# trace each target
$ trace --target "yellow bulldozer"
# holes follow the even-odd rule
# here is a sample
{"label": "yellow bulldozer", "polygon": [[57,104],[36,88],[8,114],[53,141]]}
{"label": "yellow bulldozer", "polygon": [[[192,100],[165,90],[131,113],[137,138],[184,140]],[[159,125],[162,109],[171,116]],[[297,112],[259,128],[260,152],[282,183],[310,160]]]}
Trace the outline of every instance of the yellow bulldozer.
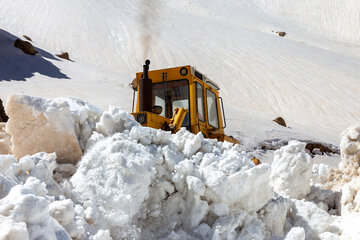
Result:
{"label": "yellow bulldozer", "polygon": [[[226,123],[222,98],[219,95],[219,86],[211,80],[205,75],[198,71],[192,66],[185,66],[149,71],[150,60],[146,60],[143,71],[136,74],[136,78],[133,80],[132,85],[134,90],[132,115],[141,125],[153,128],[171,131],[175,133],[183,127],[195,134],[202,132],[203,137],[217,139],[220,141],[228,141],[232,143],[239,143],[239,141],[232,137],[224,134],[224,130]],[[135,95],[137,90],[137,99],[136,110],[134,113]]]}

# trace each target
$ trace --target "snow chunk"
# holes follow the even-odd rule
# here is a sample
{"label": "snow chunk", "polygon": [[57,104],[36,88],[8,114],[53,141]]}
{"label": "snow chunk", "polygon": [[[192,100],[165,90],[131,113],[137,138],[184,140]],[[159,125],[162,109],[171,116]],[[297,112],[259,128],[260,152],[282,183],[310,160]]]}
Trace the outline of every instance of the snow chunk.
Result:
{"label": "snow chunk", "polygon": [[305,229],[306,239],[314,239],[318,238],[319,234],[323,233],[327,231],[331,230],[331,224],[333,224],[334,220],[327,212],[317,207],[314,203],[296,200],[294,200],[294,204],[292,208],[291,214],[291,218],[294,226],[299,226]]}
{"label": "snow chunk", "polygon": [[271,167],[269,164],[262,164],[244,171],[241,171],[229,176],[228,181],[226,192],[226,201],[230,204],[235,204],[241,208],[250,211],[256,211],[263,207],[273,196],[274,193],[272,189],[269,184],[269,178]]}
{"label": "snow chunk", "polygon": [[103,111],[91,104],[87,102],[77,98],[73,97],[66,98],[57,98],[53,100],[60,101],[64,101],[69,105],[69,109],[72,116],[74,120],[75,127],[75,131],[81,148],[84,152],[86,149],[87,141],[88,141],[96,127],[96,123],[99,122],[101,115]]}
{"label": "snow chunk", "polygon": [[305,230],[303,228],[299,227],[293,227],[287,234],[284,240],[305,240]]}
{"label": "snow chunk", "polygon": [[175,144],[180,151],[187,157],[189,157],[196,153],[200,148],[201,146],[202,141],[204,138],[201,132],[195,135],[191,133],[184,128],[181,128],[173,137],[172,139]]}
{"label": "snow chunk", "polygon": [[341,139],[340,143],[341,157],[342,159],[341,166],[344,167],[350,162],[355,162],[359,163],[360,161],[360,121],[359,123],[346,129],[345,131],[340,134]]}
{"label": "snow chunk", "polygon": [[6,111],[9,117],[6,131],[12,135],[12,152],[19,158],[39,152],[47,152],[49,153],[56,152],[58,157],[58,162],[69,162],[73,163],[79,160],[82,155],[82,153],[75,130],[75,122],[71,114],[69,105],[65,101],[55,100],[51,100],[19,94],[10,96],[7,102]]}
{"label": "snow chunk", "polygon": [[114,134],[114,133],[121,132],[125,130],[129,130],[134,126],[139,126],[141,125],[137,122],[136,122],[132,115],[129,114],[124,111],[120,108],[118,107],[110,106],[108,111],[105,112],[101,115],[100,120],[96,125],[96,131],[104,135],[105,136],[110,136]]}
{"label": "snow chunk", "polygon": [[310,182],[312,171],[312,160],[309,154],[305,153],[305,148],[306,144],[298,141],[290,141],[288,145],[283,147],[280,149],[275,151],[274,156],[274,160],[272,164],[271,170],[270,181],[275,191],[281,195],[288,196],[292,198],[300,199],[307,195],[310,191]]}
{"label": "snow chunk", "polygon": [[26,223],[24,222],[16,222],[12,219],[7,219],[0,215],[0,239],[18,239],[27,240],[29,239],[29,235],[27,229]]}
{"label": "snow chunk", "polygon": [[316,183],[323,184],[327,182],[329,173],[330,173],[331,169],[332,168],[328,165],[321,163],[319,164],[314,164],[312,168],[312,179],[314,183]]}
{"label": "snow chunk", "polygon": [[53,172],[56,167],[56,153],[49,154],[42,152],[43,153],[38,153],[31,156],[26,156],[17,161],[15,157],[10,155],[0,155],[0,174],[3,174],[7,180],[4,180],[4,183],[11,181],[13,186],[14,185],[25,182],[28,178],[32,177],[35,178],[43,184],[45,189],[36,191],[41,195],[46,195],[48,192],[52,195],[56,196],[60,194],[60,187],[53,178]]}
{"label": "snow chunk", "polygon": [[104,230],[100,229],[92,238],[92,240],[113,240],[111,236],[110,235],[110,231],[108,230]]}
{"label": "snow chunk", "polygon": [[70,199],[65,199],[67,200],[56,201],[52,202],[49,207],[49,211],[50,215],[54,218],[63,226],[65,226],[72,222],[75,215],[74,204]]}
{"label": "snow chunk", "polygon": [[291,206],[291,201],[285,198],[280,197],[276,199],[274,199],[266,204],[263,209],[261,209],[260,213],[262,221],[264,222],[268,230],[269,230],[275,235],[281,238],[284,234],[284,228],[287,214]]}
{"label": "snow chunk", "polygon": [[341,189],[342,193],[341,198],[341,215],[344,215],[349,214],[353,212],[360,212],[360,177],[358,177],[345,184]]}
{"label": "snow chunk", "polygon": [[47,238],[48,239],[63,239],[61,240],[71,239],[65,230],[53,219],[49,216],[49,205],[47,199],[37,194],[39,184],[35,184],[33,183],[40,180],[35,181],[33,177],[29,177],[24,185],[18,185],[14,186],[6,197],[0,200],[0,226],[2,227],[6,224],[9,228],[5,231],[6,236],[11,238],[19,236],[31,239]]}
{"label": "snow chunk", "polygon": [[77,171],[71,179],[75,192],[79,193],[79,198],[88,203],[84,206],[88,221],[103,227],[120,226],[129,221],[139,210],[143,201],[148,197],[148,188],[155,173],[153,167],[158,160],[149,151],[145,146],[129,140],[122,133],[118,133],[110,137],[100,141],[85,155],[81,161]]}

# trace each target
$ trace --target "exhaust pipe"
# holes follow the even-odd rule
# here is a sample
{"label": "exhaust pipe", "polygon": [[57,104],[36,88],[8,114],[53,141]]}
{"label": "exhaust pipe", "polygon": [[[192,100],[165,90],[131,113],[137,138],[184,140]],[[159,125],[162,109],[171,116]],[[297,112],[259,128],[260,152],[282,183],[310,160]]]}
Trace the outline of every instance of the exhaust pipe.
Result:
{"label": "exhaust pipe", "polygon": [[145,112],[143,111],[152,112],[152,81],[148,76],[149,66],[150,64],[150,60],[146,60],[144,65],[143,66],[143,73],[142,77],[139,81],[139,112]]}

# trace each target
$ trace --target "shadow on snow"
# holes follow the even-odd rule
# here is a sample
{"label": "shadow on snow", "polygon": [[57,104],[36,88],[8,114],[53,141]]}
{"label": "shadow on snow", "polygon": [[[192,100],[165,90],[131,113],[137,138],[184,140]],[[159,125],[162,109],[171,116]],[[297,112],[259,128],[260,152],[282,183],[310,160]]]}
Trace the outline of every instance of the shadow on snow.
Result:
{"label": "shadow on snow", "polygon": [[1,29],[0,30],[0,81],[26,81],[27,78],[31,78],[36,73],[53,78],[66,79],[70,79],[67,75],[62,73],[57,67],[45,58],[51,59],[59,61],[59,60],[49,53],[41,49],[34,47],[39,53],[34,56],[25,54],[19,49],[13,46],[14,42],[17,38],[17,37]]}

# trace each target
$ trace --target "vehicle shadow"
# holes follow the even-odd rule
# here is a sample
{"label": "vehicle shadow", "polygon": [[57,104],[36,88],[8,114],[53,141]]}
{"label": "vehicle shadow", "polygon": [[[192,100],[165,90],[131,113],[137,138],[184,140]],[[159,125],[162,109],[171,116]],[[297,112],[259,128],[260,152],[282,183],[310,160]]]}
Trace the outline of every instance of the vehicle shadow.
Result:
{"label": "vehicle shadow", "polygon": [[70,79],[67,75],[61,72],[59,68],[46,59],[46,58],[54,60],[61,61],[49,53],[43,50],[35,47],[35,48],[39,53],[34,56],[25,54],[20,49],[13,47],[14,41],[19,38],[1,29],[0,30],[0,81],[26,81],[26,79],[32,77],[36,73],[53,78],[66,79]]}

